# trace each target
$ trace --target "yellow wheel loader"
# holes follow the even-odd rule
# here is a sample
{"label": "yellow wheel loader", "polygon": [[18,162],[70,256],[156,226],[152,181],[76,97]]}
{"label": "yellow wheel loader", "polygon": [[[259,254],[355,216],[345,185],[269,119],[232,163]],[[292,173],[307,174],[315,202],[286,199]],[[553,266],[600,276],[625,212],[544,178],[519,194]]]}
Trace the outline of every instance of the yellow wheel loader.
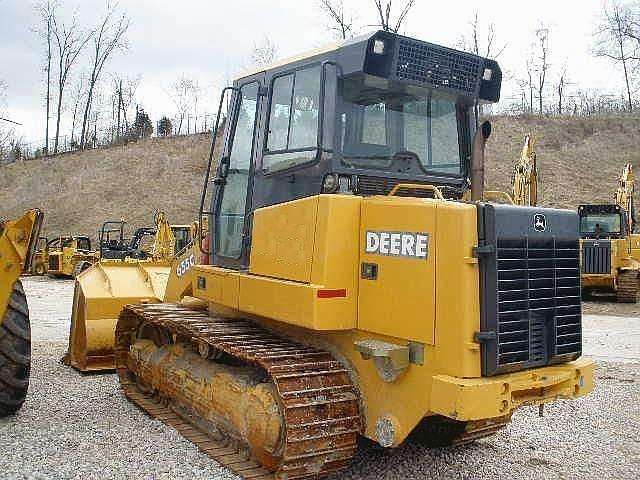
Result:
{"label": "yellow wheel loader", "polygon": [[635,179],[631,164],[627,164],[624,168],[616,191],[614,204],[584,204],[579,206],[580,226],[581,231],[582,287],[585,294],[615,293],[618,302],[627,303],[636,303],[640,292],[640,235],[634,233],[635,227],[635,214],[633,198],[635,187]]}
{"label": "yellow wheel loader", "polygon": [[[219,109],[232,94],[225,143],[212,179],[210,160],[199,212],[211,230],[207,263],[191,267],[192,294],[178,303],[140,303],[123,308],[116,327],[116,365],[124,394],[142,409],[174,427],[203,451],[244,478],[316,479],[346,467],[356,452],[359,435],[386,447],[397,447],[409,437],[432,446],[458,444],[489,436],[507,424],[518,407],[581,397],[593,389],[594,363],[582,357],[578,215],[574,211],[484,203],[484,146],[492,128],[487,121],[478,127],[474,114],[477,104],[498,101],[502,72],[495,61],[391,33],[380,31],[245,75],[223,92]],[[471,187],[471,201],[460,200]]]}
{"label": "yellow wheel loader", "polygon": [[98,252],[92,250],[90,237],[83,235],[74,235],[56,237],[50,240],[45,237],[40,238],[45,240],[39,243],[43,243],[42,248],[37,250],[34,261],[33,270],[35,274],[40,275],[47,274],[52,277],[75,277],[80,273],[88,268],[99,259]]}
{"label": "yellow wheel loader", "polygon": [[[165,299],[178,299],[190,292],[191,285],[189,279],[181,272],[195,263],[195,253],[193,249],[195,226],[169,224],[163,212],[155,217],[156,227],[137,228],[131,240],[124,240],[125,221],[105,222],[101,230],[100,247],[100,261],[76,277],[75,289],[68,350],[63,359],[64,363],[84,372],[114,369],[114,331],[118,315],[124,304],[139,302],[159,302]],[[170,279],[169,271],[173,268],[181,271]]]}
{"label": "yellow wheel loader", "polygon": [[26,397],[29,382],[31,351],[29,311],[26,298],[19,277],[23,272],[27,272],[30,268],[43,218],[41,210],[34,209],[28,211],[21,219],[14,221],[0,221],[0,417],[15,413],[22,405]]}

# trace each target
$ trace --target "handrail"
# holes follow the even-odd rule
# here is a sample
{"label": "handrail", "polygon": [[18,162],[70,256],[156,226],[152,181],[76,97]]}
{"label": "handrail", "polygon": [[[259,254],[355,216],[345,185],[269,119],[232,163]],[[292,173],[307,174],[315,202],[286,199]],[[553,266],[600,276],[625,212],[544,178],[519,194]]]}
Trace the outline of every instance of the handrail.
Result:
{"label": "handrail", "polygon": [[394,196],[398,191],[402,189],[419,190],[432,191],[434,198],[441,200],[445,200],[445,199],[441,191],[437,186],[428,184],[423,184],[399,183],[389,192],[388,196]]}
{"label": "handrail", "polygon": [[506,200],[508,204],[514,205],[515,203],[512,197],[508,193],[501,191],[489,191],[483,191],[483,200],[490,201],[493,199],[495,201],[501,199]]}
{"label": "handrail", "polygon": [[[205,215],[209,215],[214,212],[204,210],[204,206],[208,190],[212,164],[216,143],[222,109],[226,93],[232,91],[238,94],[240,89],[229,85],[222,90],[217,114],[215,126],[213,130],[213,137],[205,177],[200,203],[199,212],[199,220],[201,224]],[[200,252],[206,255],[211,254],[211,250],[205,250],[203,246],[203,239],[201,236],[198,241],[198,245]],[[210,234],[213,226],[210,225],[209,232]],[[232,121],[232,118],[228,118],[227,121]]]}

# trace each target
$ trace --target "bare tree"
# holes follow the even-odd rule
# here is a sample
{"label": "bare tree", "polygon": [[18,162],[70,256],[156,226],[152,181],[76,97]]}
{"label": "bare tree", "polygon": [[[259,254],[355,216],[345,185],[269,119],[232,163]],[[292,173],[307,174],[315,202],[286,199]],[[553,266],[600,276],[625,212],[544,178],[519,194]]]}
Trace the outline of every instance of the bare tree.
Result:
{"label": "bare tree", "polygon": [[75,129],[77,124],[77,120],[80,106],[84,101],[86,80],[86,76],[83,72],[78,78],[72,91],[72,96],[74,105],[72,117],[72,122],[70,140],[72,147],[75,143]]}
{"label": "bare tree", "polygon": [[547,75],[550,67],[549,58],[549,41],[550,29],[541,23],[539,28],[535,31],[536,40],[534,48],[534,57],[532,66],[533,70],[529,75],[534,77],[533,79],[538,99],[538,110],[540,115],[543,115],[545,88],[547,79]]}
{"label": "bare tree", "polygon": [[596,32],[596,42],[593,50],[594,56],[607,58],[617,64],[621,65],[623,70],[626,89],[628,111],[633,111],[633,105],[631,83],[631,62],[636,59],[633,52],[633,30],[632,26],[634,21],[632,12],[628,7],[621,4],[616,0],[608,4],[605,4],[600,21],[600,25]]}
{"label": "bare tree", "polygon": [[51,29],[57,50],[58,64],[58,77],[57,84],[58,94],[56,110],[56,128],[54,140],[54,153],[58,153],[59,134],[64,92],[71,70],[83,50],[91,38],[94,32],[84,32],[79,29],[75,15],[70,24],[66,25],[58,20],[54,12],[51,19]]}
{"label": "bare tree", "polygon": [[189,111],[192,103],[192,96],[194,89],[195,80],[182,75],[174,82],[171,85],[168,93],[174,104],[175,105],[178,117],[178,124],[175,133],[179,135],[182,131],[183,122]]}
{"label": "bare tree", "polygon": [[534,66],[532,60],[527,60],[526,65],[527,74],[527,78],[526,82],[529,95],[529,112],[533,114],[533,103],[535,86],[534,85]]}
{"label": "bare tree", "polygon": [[404,0],[403,4],[400,9],[394,22],[393,17],[392,0],[373,0],[377,11],[379,23],[378,24],[383,30],[398,33],[409,12],[415,4],[415,0]]}
{"label": "bare tree", "polygon": [[563,102],[565,98],[567,83],[568,85],[567,76],[567,68],[566,63],[562,69],[557,80],[555,87],[556,92],[557,96],[557,111],[558,115],[562,115],[564,106]]}
{"label": "bare tree", "polygon": [[130,24],[130,21],[125,12],[116,17],[118,7],[118,3],[112,3],[108,0],[107,5],[107,11],[103,19],[97,27],[93,36],[93,50],[86,101],[84,110],[81,134],[81,147],[85,146],[88,134],[88,125],[95,88],[105,65],[113,53],[118,50],[126,48],[126,41],[125,37]]}
{"label": "bare tree", "polygon": [[273,63],[277,57],[278,49],[276,45],[269,37],[265,36],[261,44],[254,44],[254,47],[250,55],[250,68],[261,67],[265,67]]}
{"label": "bare tree", "polygon": [[488,23],[485,28],[481,23],[477,9],[469,23],[470,30],[466,36],[462,36],[458,44],[462,49],[487,58],[496,59],[501,56],[507,46],[506,42],[498,44],[495,26],[493,22]]}
{"label": "bare tree", "polygon": [[354,31],[354,16],[345,12],[344,0],[320,0],[319,3],[320,10],[325,14],[329,22],[328,29],[334,33],[338,38],[345,39],[353,37]]}
{"label": "bare tree", "polygon": [[5,119],[6,97],[7,85],[3,80],[0,80],[0,161],[1,163],[11,145],[11,141],[13,134],[13,129],[10,122]]}
{"label": "bare tree", "polygon": [[141,76],[131,77],[122,76],[116,73],[112,77],[112,120],[115,124],[115,134],[116,138],[122,136],[122,133],[127,131],[129,127],[128,113],[131,107],[134,103],[136,92],[141,80]]}
{"label": "bare tree", "polygon": [[52,44],[52,23],[57,5],[55,1],[47,0],[43,1],[36,7],[41,18],[42,26],[36,29],[37,32],[44,41],[45,51],[46,90],[45,101],[46,118],[45,127],[45,140],[44,151],[47,155],[49,148],[49,126],[51,93],[50,95],[51,83]]}

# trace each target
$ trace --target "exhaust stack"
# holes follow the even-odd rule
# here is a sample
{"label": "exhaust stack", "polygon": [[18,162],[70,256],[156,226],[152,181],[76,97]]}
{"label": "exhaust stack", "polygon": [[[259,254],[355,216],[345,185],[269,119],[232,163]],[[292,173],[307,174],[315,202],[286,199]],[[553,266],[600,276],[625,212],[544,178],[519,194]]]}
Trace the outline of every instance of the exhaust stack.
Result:
{"label": "exhaust stack", "polygon": [[492,127],[490,121],[484,121],[476,132],[474,137],[471,164],[471,193],[472,201],[481,201],[483,198],[484,186],[485,158],[484,160],[486,142],[491,134]]}

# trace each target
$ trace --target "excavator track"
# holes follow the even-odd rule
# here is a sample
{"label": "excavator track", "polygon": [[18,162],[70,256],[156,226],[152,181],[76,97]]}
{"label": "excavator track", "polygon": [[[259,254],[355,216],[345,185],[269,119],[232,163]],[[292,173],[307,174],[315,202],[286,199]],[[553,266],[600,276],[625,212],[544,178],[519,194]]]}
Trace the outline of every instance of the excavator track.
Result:
{"label": "excavator track", "polygon": [[[361,419],[359,409],[359,397],[346,369],[327,352],[280,337],[247,320],[212,317],[205,311],[194,310],[178,304],[127,305],[120,315],[116,330],[116,366],[124,394],[147,413],[173,427],[212,458],[243,478],[252,479],[316,479],[345,468],[356,452],[358,435],[361,430]],[[281,456],[276,466],[265,468],[247,452],[247,446],[233,439],[221,440],[210,434],[199,422],[172,405],[170,399],[141,387],[131,369],[130,350],[142,325],[159,329],[165,337],[190,343],[197,352],[221,352],[248,365],[262,368],[275,386],[283,420]]]}
{"label": "excavator track", "polygon": [[638,273],[638,271],[632,270],[628,270],[624,271],[621,271],[618,277],[616,295],[618,303],[637,303],[638,295],[640,288],[640,283]]}

